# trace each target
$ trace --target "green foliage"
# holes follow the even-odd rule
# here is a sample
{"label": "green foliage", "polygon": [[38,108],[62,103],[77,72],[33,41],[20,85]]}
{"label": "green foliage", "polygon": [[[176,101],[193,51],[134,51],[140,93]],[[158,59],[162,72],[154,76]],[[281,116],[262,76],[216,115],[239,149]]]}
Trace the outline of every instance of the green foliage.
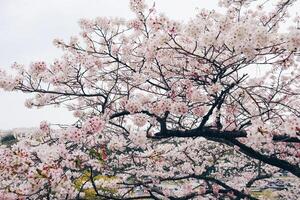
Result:
{"label": "green foliage", "polygon": [[[94,189],[95,188],[81,189],[84,184],[91,182],[90,176],[91,178],[91,174],[89,171],[85,171],[79,178],[74,181],[75,187],[78,191],[80,190],[85,193],[85,199],[89,200],[93,200],[96,199],[96,193]],[[99,180],[107,182],[112,181],[116,179],[116,177],[112,176],[98,175],[93,178],[95,182],[96,181]],[[99,192],[100,191],[108,193],[116,193],[118,189],[114,189],[106,187],[101,187],[101,186],[97,188]]]}

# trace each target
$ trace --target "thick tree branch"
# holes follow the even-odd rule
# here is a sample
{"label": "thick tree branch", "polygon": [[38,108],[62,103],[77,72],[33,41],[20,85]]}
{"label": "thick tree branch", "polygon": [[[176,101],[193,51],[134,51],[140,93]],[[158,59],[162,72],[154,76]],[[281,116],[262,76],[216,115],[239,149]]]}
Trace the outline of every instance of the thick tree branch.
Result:
{"label": "thick tree branch", "polygon": [[300,177],[300,168],[296,165],[294,165],[284,160],[278,159],[280,158],[273,157],[266,155],[264,155],[240,142],[236,139],[231,139],[229,142],[237,146],[241,152],[250,157],[261,161],[268,164],[285,170],[288,171],[298,177]]}
{"label": "thick tree branch", "polygon": [[225,131],[221,131],[211,128],[204,128],[200,129],[194,129],[185,131],[175,130],[168,130],[162,131],[150,137],[157,139],[163,138],[178,137],[203,137],[212,140],[217,139],[221,139],[220,142],[224,141],[225,144],[230,145],[230,144],[238,146],[241,152],[250,157],[279,168],[288,171],[298,177],[300,177],[300,169],[299,167],[288,162],[275,157],[267,156],[269,155],[264,155],[240,142],[235,138],[243,137],[247,137],[247,133],[243,130]]}
{"label": "thick tree branch", "polygon": [[284,142],[300,143],[300,139],[296,137],[291,137],[287,135],[276,135],[274,136],[273,137],[273,141]]}
{"label": "thick tree branch", "polygon": [[185,138],[192,137],[205,137],[212,138],[229,139],[233,138],[246,137],[247,135],[246,131],[242,130],[224,131],[220,131],[216,129],[208,127],[205,127],[201,129],[193,129],[184,131],[178,130],[170,130],[162,131],[154,135],[153,138],[161,138],[180,137],[187,137]]}

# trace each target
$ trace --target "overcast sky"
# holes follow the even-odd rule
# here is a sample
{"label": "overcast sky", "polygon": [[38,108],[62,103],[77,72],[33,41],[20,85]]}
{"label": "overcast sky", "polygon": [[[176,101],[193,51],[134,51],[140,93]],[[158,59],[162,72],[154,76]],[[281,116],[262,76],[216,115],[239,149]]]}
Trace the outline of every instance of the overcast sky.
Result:
{"label": "overcast sky", "polygon": [[[8,68],[14,61],[27,65],[32,61],[39,60],[45,60],[51,62],[54,58],[58,57],[63,53],[59,50],[52,45],[53,38],[59,38],[68,39],[70,36],[75,35],[80,31],[77,23],[79,18],[93,18],[99,16],[114,16],[126,18],[134,17],[128,8],[128,0],[47,0],[0,0],[0,44],[1,48],[0,59],[0,68]],[[27,109],[24,105],[24,101],[29,94],[0,92],[0,129],[5,130],[20,127],[29,127],[38,126],[41,120],[46,120],[52,123],[72,123],[74,120],[71,113],[65,109],[61,108],[46,107],[41,109]],[[217,0],[190,0],[186,1],[180,0],[155,0],[157,9],[171,18],[182,20],[187,20],[195,14],[197,8],[216,8]],[[151,6],[154,0],[146,0]]]}
{"label": "overcast sky", "polygon": [[[35,0],[0,0],[0,44],[1,48],[0,59],[0,68],[8,68],[14,61],[27,65],[32,61],[39,60],[51,61],[62,54],[60,50],[55,48],[52,44],[53,38],[62,38],[67,40],[70,36],[75,35],[80,31],[77,23],[80,18],[93,18],[99,16],[113,16],[127,18],[133,17],[128,7],[128,0]],[[74,120],[71,113],[62,108],[58,108],[48,107],[40,109],[27,109],[24,105],[24,101],[29,94],[0,92],[0,130],[21,127],[29,127],[38,126],[41,120],[46,120],[52,123],[72,123]],[[171,18],[181,20],[187,20],[196,14],[197,8],[217,9],[217,0],[155,0],[157,10],[164,13]],[[153,4],[154,0],[146,0],[150,6]],[[293,12],[298,8],[296,7]]]}

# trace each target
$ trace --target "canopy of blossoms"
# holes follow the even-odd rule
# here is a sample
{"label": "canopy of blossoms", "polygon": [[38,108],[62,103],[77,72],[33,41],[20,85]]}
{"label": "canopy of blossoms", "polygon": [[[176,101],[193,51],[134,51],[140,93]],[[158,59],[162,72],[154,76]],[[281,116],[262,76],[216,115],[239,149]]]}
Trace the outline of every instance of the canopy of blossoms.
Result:
{"label": "canopy of blossoms", "polygon": [[[278,199],[298,199],[300,192],[300,69],[299,65],[300,43],[299,18],[290,19],[289,8],[294,5],[294,0],[259,1],[245,0],[219,0],[224,12],[203,9],[191,20],[183,23],[171,20],[164,15],[156,12],[155,6],[147,6],[143,0],[130,0],[130,9],[136,14],[134,19],[105,18],[83,19],[79,22],[81,29],[80,35],[73,37],[67,42],[56,38],[53,43],[64,51],[64,55],[51,63],[36,61],[26,67],[15,62],[12,67],[16,73],[10,74],[0,68],[0,88],[9,91],[19,91],[33,94],[25,103],[28,108],[52,105],[64,105],[72,112],[78,121],[72,125],[58,128],[45,121],[41,122],[39,129],[18,139],[13,145],[0,145],[0,199],[186,199],[259,199],[252,188],[265,188],[270,181],[275,180],[284,172],[294,180],[283,179],[284,189],[272,192]],[[259,68],[264,72],[262,77],[254,77],[252,71]],[[280,29],[286,20],[292,25],[286,30]]]}

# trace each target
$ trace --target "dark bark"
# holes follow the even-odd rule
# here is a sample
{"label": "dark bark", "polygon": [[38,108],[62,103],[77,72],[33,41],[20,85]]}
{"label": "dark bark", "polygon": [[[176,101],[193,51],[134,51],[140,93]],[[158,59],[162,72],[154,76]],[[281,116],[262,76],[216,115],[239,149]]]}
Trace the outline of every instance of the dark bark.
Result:
{"label": "dark bark", "polygon": [[[168,130],[162,131],[154,135],[152,138],[161,139],[159,138],[182,137],[187,137],[185,138],[194,137],[203,137],[207,139],[216,141],[215,139],[220,142],[229,145],[236,145],[242,153],[254,159],[256,159],[270,165],[275,166],[281,169],[288,171],[298,177],[300,177],[300,168],[296,165],[290,163],[284,160],[280,159],[276,157],[265,155],[242,143],[235,138],[243,137],[247,137],[246,131],[242,130],[224,131],[220,131],[216,129],[205,127],[206,128],[198,129],[199,128],[184,131],[176,130]],[[277,139],[281,137],[277,136],[276,135],[277,141],[284,141]]]}

